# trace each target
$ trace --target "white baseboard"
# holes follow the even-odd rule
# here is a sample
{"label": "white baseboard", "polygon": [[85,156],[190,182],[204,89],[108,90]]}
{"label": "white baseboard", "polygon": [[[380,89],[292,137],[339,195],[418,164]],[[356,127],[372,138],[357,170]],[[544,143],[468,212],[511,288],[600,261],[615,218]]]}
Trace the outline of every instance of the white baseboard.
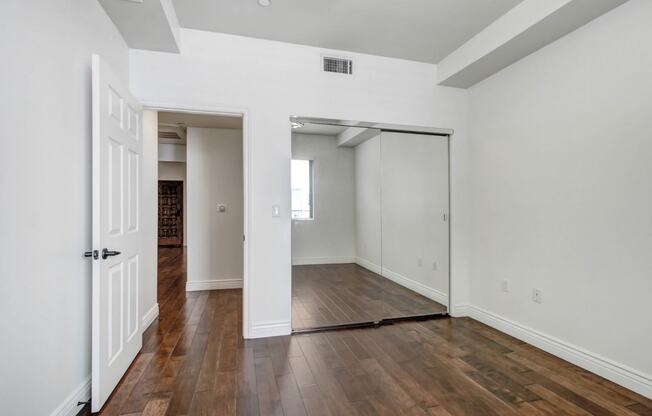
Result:
{"label": "white baseboard", "polygon": [[211,290],[232,289],[243,288],[242,278],[237,279],[230,279],[208,280],[203,280],[187,281],[186,286],[186,291],[198,291]]}
{"label": "white baseboard", "polygon": [[288,321],[269,321],[271,322],[257,323],[259,324],[253,323],[250,333],[250,338],[263,338],[277,336],[282,336],[291,334],[291,323]]}
{"label": "white baseboard", "polygon": [[91,378],[90,374],[82,383],[71,392],[57,408],[50,413],[50,416],[76,416],[84,405],[77,406],[78,402],[83,401],[88,401],[91,396]]}
{"label": "white baseboard", "polygon": [[469,304],[456,304],[458,305],[453,305],[449,314],[453,317],[459,318],[460,317],[465,317],[469,316],[469,312],[470,306]]}
{"label": "white baseboard", "polygon": [[157,302],[156,304],[152,306],[142,318],[141,323],[142,330],[145,331],[159,315],[159,306]]}
{"label": "white baseboard", "polygon": [[547,352],[572,363],[642,395],[652,399],[652,376],[638,371],[627,366],[535,330],[478,307],[470,305],[468,309],[468,316],[496,329],[537,347]]}
{"label": "white baseboard", "polygon": [[408,278],[390,270],[381,268],[382,267],[361,257],[356,258],[356,263],[360,266],[391,280],[398,284],[422,295],[444,305],[448,305],[448,297],[445,293],[435,289],[430,288],[423,284]]}
{"label": "white baseboard", "polygon": [[448,298],[447,294],[436,289],[432,288],[387,269],[383,269],[382,275],[398,284],[439,303],[443,305],[448,305]]}
{"label": "white baseboard", "polygon": [[382,268],[378,265],[372,262],[360,257],[355,258],[355,263],[362,267],[367,269],[377,274],[381,274],[382,270]]}
{"label": "white baseboard", "polygon": [[292,258],[292,265],[307,265],[330,264],[341,264],[356,263],[356,257],[298,257],[296,258]]}

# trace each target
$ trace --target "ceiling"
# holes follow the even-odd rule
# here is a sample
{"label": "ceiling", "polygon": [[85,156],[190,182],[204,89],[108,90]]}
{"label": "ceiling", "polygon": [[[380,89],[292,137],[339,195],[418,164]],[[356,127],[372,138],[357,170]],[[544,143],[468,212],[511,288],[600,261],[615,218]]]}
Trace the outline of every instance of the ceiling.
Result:
{"label": "ceiling", "polygon": [[233,129],[242,129],[242,117],[238,116],[228,116],[204,114],[198,114],[158,111],[159,132],[169,130],[172,125],[181,125],[183,132],[180,139],[172,139],[159,137],[159,143],[175,144],[182,145],[186,145],[186,136],[185,131],[187,127],[210,128]]}
{"label": "ceiling", "polygon": [[433,63],[437,63],[522,0],[299,0],[271,0],[272,4],[267,7],[260,7],[256,0],[172,0],[181,27],[233,34],[313,46]]}
{"label": "ceiling", "polygon": [[213,128],[236,129],[242,129],[242,118],[239,116],[229,116],[201,114],[166,112],[160,111],[158,114],[158,122],[161,124],[173,124],[182,123],[189,127]]}

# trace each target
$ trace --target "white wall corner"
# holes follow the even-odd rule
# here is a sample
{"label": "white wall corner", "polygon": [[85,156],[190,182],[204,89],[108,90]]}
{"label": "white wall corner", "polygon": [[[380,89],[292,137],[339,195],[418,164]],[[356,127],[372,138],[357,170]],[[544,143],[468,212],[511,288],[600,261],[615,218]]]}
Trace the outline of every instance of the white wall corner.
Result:
{"label": "white wall corner", "polygon": [[652,376],[638,371],[627,366],[543,333],[473,305],[467,305],[468,316],[489,326],[539,348],[547,352],[631,390],[652,399]]}
{"label": "white wall corner", "polygon": [[249,333],[251,339],[258,338],[262,338],[278,336],[283,336],[290,335],[292,331],[291,325],[291,321],[270,321],[268,322],[258,323],[254,323],[251,328],[250,335]]}
{"label": "white wall corner", "polygon": [[160,304],[156,303],[148,310],[142,318],[141,323],[142,330],[143,332],[148,329],[148,328],[158,316],[159,314],[159,305]]}
{"label": "white wall corner", "polygon": [[91,395],[91,377],[89,374],[81,384],[72,391],[55,410],[50,413],[50,416],[76,416],[82,408],[83,404],[78,406],[78,402],[84,402],[89,400]]}
{"label": "white wall corner", "polygon": [[227,279],[199,280],[187,281],[186,286],[186,291],[220,290],[227,289],[238,289],[243,287],[243,278],[231,278]]}

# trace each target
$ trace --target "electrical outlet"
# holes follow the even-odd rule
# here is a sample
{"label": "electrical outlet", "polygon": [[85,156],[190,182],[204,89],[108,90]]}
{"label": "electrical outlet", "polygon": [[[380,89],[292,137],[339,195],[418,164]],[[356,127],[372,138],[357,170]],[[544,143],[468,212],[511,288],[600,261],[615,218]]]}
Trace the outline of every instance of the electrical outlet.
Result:
{"label": "electrical outlet", "polygon": [[423,263],[422,258],[418,258],[417,261],[417,263],[418,267],[422,267],[423,265]]}
{"label": "electrical outlet", "polygon": [[432,269],[433,271],[437,271],[438,267],[438,265],[436,261],[433,261],[432,264]]}
{"label": "electrical outlet", "polygon": [[540,289],[534,288],[532,294],[532,298],[533,302],[541,304],[542,302],[542,293]]}
{"label": "electrical outlet", "polygon": [[502,285],[502,291],[506,293],[510,292],[509,291],[508,279],[503,279],[502,282],[501,287]]}

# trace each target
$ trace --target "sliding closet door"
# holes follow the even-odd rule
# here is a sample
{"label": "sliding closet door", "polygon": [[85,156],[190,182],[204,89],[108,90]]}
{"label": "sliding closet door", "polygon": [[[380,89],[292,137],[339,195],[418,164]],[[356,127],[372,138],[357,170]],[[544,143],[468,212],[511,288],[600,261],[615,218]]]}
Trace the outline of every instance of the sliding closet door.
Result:
{"label": "sliding closet door", "polygon": [[374,322],[381,320],[384,310],[382,303],[384,280],[381,276],[380,157],[380,131],[374,132],[369,129],[350,129],[306,124],[292,131],[291,191],[292,195],[292,326],[295,331]]}
{"label": "sliding closet door", "polygon": [[382,274],[388,281],[384,289],[385,319],[447,312],[449,289],[449,178],[448,137],[406,133],[383,132],[381,136],[381,149],[382,171],[381,178]]}

